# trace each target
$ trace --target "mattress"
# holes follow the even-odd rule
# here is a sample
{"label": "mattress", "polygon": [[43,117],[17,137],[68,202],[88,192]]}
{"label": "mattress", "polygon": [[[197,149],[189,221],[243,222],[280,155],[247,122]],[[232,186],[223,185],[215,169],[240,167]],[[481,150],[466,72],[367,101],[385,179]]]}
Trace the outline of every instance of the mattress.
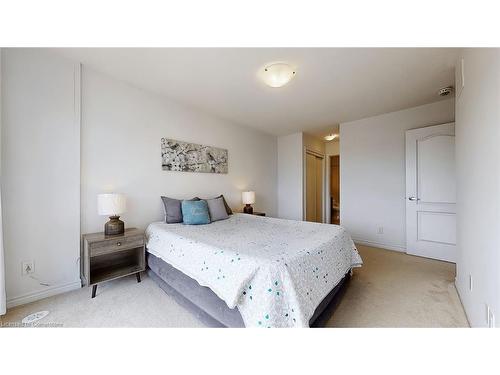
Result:
{"label": "mattress", "polygon": [[236,214],[225,220],[198,226],[178,224],[152,223],[146,230],[148,252],[178,270],[201,285],[207,287],[231,309],[237,308],[246,327],[307,327],[317,308],[351,268],[361,266],[362,261],[350,237],[341,226],[295,221],[241,214]]}
{"label": "mattress", "polygon": [[[237,308],[229,309],[225,302],[218,297],[210,288],[201,286],[197,282],[154,255],[147,253],[147,260],[148,267],[147,272],[150,278],[162,289],[179,303],[187,309],[203,323],[209,327],[215,327],[244,328],[245,326],[242,318]],[[350,278],[349,272],[325,298],[316,309],[309,323],[310,327],[324,327],[332,315],[337,302],[340,300],[344,286]]]}

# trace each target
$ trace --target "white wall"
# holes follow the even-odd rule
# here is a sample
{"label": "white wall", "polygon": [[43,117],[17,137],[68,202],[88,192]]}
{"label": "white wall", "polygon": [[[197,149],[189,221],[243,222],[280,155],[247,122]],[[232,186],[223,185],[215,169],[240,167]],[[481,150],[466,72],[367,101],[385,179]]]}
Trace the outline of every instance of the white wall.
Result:
{"label": "white wall", "polygon": [[[1,210],[1,186],[0,189],[0,315],[5,314],[6,310],[6,300],[5,277],[4,257],[3,240],[3,228]],[[0,47],[0,187],[2,179],[1,162],[1,150],[2,128],[2,102],[1,98],[2,90],[2,54],[2,50]]]}
{"label": "white wall", "polygon": [[[97,215],[96,199],[98,192],[117,191],[127,194],[129,211],[122,216],[127,226],[146,227],[149,223],[164,218],[160,195],[182,198],[210,197],[223,193],[234,210],[241,209],[241,190],[252,189],[256,191],[256,208],[272,216],[277,214],[277,138],[246,127],[241,127],[177,104],[163,97],[130,86],[85,68],[80,78],[80,65],[44,49],[4,49],[2,55],[2,147],[1,151],[3,215],[8,306],[12,306],[80,287],[79,264],[80,233],[102,231],[106,218]],[[164,137],[227,148],[229,152],[229,174],[167,172],[161,169],[160,140]],[[21,261],[35,260],[34,277],[21,276]]]}
{"label": "white wall", "polygon": [[288,219],[299,220],[303,220],[303,134],[300,132],[289,135],[278,137],[278,217]]}
{"label": "white wall", "polygon": [[[1,150],[3,221],[7,293],[8,307],[79,287],[80,201],[80,185],[79,72],[79,65],[39,49],[3,49],[2,54],[2,145]],[[32,278],[21,274],[21,262],[34,260],[35,272]]]}
{"label": "white wall", "polygon": [[[246,127],[240,127],[222,120],[179,105],[163,97],[138,89],[94,71],[84,66],[82,74],[82,233],[101,231],[108,218],[97,216],[97,194],[107,191],[121,192],[127,196],[128,211],[122,216],[126,226],[145,228],[150,222],[163,219],[163,211],[160,196],[164,195],[175,198],[210,197],[224,193],[232,209],[241,210],[241,191],[249,189],[256,192],[255,209],[273,216],[277,213],[277,138]],[[226,148],[229,153],[229,174],[193,173],[163,171],[161,167],[160,141],[162,137]]]}
{"label": "white wall", "polygon": [[[287,219],[300,220],[304,219],[305,192],[304,177],[305,173],[304,156],[305,148],[327,156],[327,144],[320,138],[310,134],[300,132],[289,135],[278,137],[278,217]],[[325,176],[325,191],[324,200],[327,205],[326,212],[329,213],[329,194],[327,193],[329,189],[329,174],[327,169]],[[328,160],[325,160],[325,166],[328,166]],[[335,149],[329,148],[330,152]],[[326,220],[328,222],[328,214]]]}
{"label": "white wall", "polygon": [[[457,174],[457,248],[458,252],[456,285],[470,323],[472,327],[487,326],[486,304],[490,305],[496,316],[496,326],[500,328],[500,147],[500,53],[498,49],[467,49],[463,51],[465,84],[463,90],[456,100],[456,152]],[[473,277],[472,290],[469,289],[469,275]],[[461,64],[457,64],[457,75],[461,73]],[[460,81],[458,79],[456,86],[459,94]]]}
{"label": "white wall", "polygon": [[[401,251],[405,249],[405,130],[455,121],[454,120],[454,100],[450,99],[426,105],[346,123],[340,124],[341,186],[341,223],[357,241],[389,249]],[[383,227],[383,234],[378,234],[378,227]]]}

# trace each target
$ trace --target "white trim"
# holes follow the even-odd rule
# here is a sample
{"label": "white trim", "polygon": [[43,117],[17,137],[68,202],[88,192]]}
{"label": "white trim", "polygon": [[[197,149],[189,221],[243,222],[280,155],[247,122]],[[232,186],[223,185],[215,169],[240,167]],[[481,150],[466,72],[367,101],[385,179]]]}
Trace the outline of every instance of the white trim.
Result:
{"label": "white trim", "polygon": [[70,283],[52,287],[45,289],[41,291],[28,293],[17,297],[12,298],[7,300],[7,309],[17,306],[22,305],[39,300],[45,298],[71,291],[81,288],[81,281],[76,281]]}
{"label": "white trim", "polygon": [[387,250],[395,251],[400,252],[406,252],[406,248],[405,246],[390,244],[382,243],[360,239],[352,237],[353,241],[358,244],[368,246],[375,247]]}
{"label": "white trim", "polygon": [[325,156],[325,154],[323,154],[314,150],[308,148],[305,145],[304,150],[306,154],[308,153],[315,156],[322,158],[326,157]]}
{"label": "white trim", "polygon": [[78,208],[79,228],[79,245],[77,257],[77,262],[79,262],[78,272],[80,276],[82,272],[82,264],[80,256],[83,247],[82,230],[82,225],[83,221],[82,214],[82,192],[83,186],[82,182],[83,178],[83,170],[81,164],[82,155],[81,150],[82,150],[81,143],[81,131],[82,109],[82,63],[75,63],[74,66],[74,124],[78,132],[78,164],[80,169],[79,184],[79,201],[80,203]]}
{"label": "white trim", "polygon": [[[4,258],[3,235],[3,223],[2,219],[1,196],[1,190],[0,192],[0,316],[6,314],[6,274]],[[1,64],[2,54],[2,50],[0,47],[0,186],[2,185],[1,182],[2,181],[1,177],[2,173],[1,168],[1,153],[2,131],[2,110],[1,105],[2,89]]]}
{"label": "white trim", "polygon": [[471,324],[470,320],[469,319],[469,313],[466,308],[466,306],[462,300],[462,296],[465,296],[466,289],[456,276],[455,279],[454,286],[457,292],[458,298],[463,309],[465,314],[466,319],[468,323],[469,327],[474,328]]}

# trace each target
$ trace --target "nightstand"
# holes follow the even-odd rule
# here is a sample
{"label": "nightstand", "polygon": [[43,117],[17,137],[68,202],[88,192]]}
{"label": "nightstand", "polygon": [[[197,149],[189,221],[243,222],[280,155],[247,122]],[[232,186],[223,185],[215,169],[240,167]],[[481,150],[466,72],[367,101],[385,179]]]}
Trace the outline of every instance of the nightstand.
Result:
{"label": "nightstand", "polygon": [[92,286],[92,299],[96,296],[97,284],[133,274],[136,274],[137,280],[140,283],[140,272],[145,270],[145,244],[144,231],[135,228],[125,229],[125,233],[121,235],[105,236],[104,233],[83,234],[83,242],[81,250],[81,278],[82,286]]}

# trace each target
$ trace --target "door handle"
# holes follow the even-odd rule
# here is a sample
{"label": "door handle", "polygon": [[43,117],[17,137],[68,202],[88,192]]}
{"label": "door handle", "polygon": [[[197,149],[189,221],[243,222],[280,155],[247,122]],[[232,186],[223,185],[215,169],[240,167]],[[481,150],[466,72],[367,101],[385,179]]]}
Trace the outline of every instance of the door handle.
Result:
{"label": "door handle", "polygon": [[413,201],[418,201],[421,199],[414,197],[409,197],[408,200]]}

